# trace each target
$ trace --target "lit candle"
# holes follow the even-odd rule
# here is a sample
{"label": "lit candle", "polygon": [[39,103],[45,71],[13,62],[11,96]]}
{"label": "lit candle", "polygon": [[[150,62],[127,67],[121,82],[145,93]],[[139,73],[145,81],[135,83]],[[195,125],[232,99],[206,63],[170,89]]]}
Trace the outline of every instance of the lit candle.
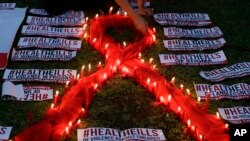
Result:
{"label": "lit candle", "polygon": [[180,86],[181,90],[183,90],[184,86],[182,83]]}
{"label": "lit candle", "polygon": [[88,74],[92,73],[91,72],[91,64],[88,64]]}
{"label": "lit candle", "polygon": [[149,63],[152,64],[153,60],[153,58],[150,58]]}
{"label": "lit candle", "polygon": [[125,41],[123,41],[123,47],[127,47],[125,46],[127,45]]}
{"label": "lit candle", "polygon": [[110,14],[111,16],[113,9],[112,5],[109,10],[109,16]]}
{"label": "lit candle", "polygon": [[68,89],[70,81],[66,81],[66,84],[64,89],[64,93],[66,93]]}
{"label": "lit candle", "polygon": [[141,59],[142,54],[140,52],[138,55],[139,60],[140,59]]}
{"label": "lit candle", "polygon": [[57,90],[55,95],[54,102],[53,104],[56,105],[58,99],[59,93],[59,91]]}
{"label": "lit candle", "polygon": [[99,14],[96,14],[95,16],[96,20],[99,16]]}
{"label": "lit candle", "polygon": [[197,100],[199,104],[201,100],[201,97],[198,97]]}
{"label": "lit candle", "polygon": [[125,10],[124,12],[124,16],[127,16],[127,12]]}
{"label": "lit candle", "polygon": [[188,95],[190,95],[190,90],[188,89],[186,89]]}
{"label": "lit candle", "polygon": [[68,124],[69,128],[73,127],[72,126],[72,122],[71,120]]}
{"label": "lit candle", "polygon": [[97,67],[99,69],[100,69],[102,64],[101,61],[99,61]]}
{"label": "lit candle", "polygon": [[220,118],[219,112],[216,112],[216,116],[219,120]]}
{"label": "lit candle", "polygon": [[147,78],[147,84],[151,83],[150,82],[150,78]]}
{"label": "lit candle", "polygon": [[107,50],[109,46],[108,42],[105,46],[105,50]]}
{"label": "lit candle", "polygon": [[172,85],[173,87],[175,82],[175,77],[172,77],[171,81],[170,82]]}
{"label": "lit candle", "polygon": [[85,65],[83,65],[81,69],[81,77],[85,77],[84,76]]}
{"label": "lit candle", "polygon": [[77,79],[76,77],[77,81],[80,79],[80,74],[77,74]]}
{"label": "lit candle", "polygon": [[54,108],[54,104],[52,103],[50,108],[53,109]]}
{"label": "lit candle", "polygon": [[188,119],[187,124],[188,127],[190,127],[191,123],[191,121],[192,120]]}

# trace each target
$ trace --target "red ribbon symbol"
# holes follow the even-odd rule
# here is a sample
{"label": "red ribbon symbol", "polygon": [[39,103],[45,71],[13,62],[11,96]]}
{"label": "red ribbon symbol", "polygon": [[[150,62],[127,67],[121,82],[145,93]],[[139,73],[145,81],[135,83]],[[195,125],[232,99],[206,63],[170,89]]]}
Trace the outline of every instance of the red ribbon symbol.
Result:
{"label": "red ribbon symbol", "polygon": [[229,136],[225,125],[222,120],[213,115],[209,114],[195,101],[189,96],[184,94],[183,90],[175,87],[173,83],[167,82],[165,78],[150,64],[142,62],[138,55],[153,43],[155,39],[154,32],[149,29],[149,33],[147,35],[143,35],[133,43],[124,48],[119,43],[115,43],[113,38],[105,34],[106,29],[110,27],[118,28],[119,27],[125,27],[134,28],[133,22],[127,16],[113,15],[108,16],[102,16],[94,19],[91,23],[89,42],[95,49],[105,56],[105,66],[94,73],[91,74],[78,80],[78,82],[68,90],[62,99],[60,105],[53,107],[47,111],[44,117],[36,124],[24,130],[15,137],[15,140],[20,141],[47,141],[51,140],[56,141],[61,139],[63,135],[68,135],[71,130],[73,124],[77,124],[77,120],[80,116],[85,115],[92,99],[98,88],[101,88],[102,84],[113,76],[119,71],[121,75],[131,77],[140,85],[152,93],[159,102],[178,115],[188,128],[198,140],[223,141],[229,141]]}

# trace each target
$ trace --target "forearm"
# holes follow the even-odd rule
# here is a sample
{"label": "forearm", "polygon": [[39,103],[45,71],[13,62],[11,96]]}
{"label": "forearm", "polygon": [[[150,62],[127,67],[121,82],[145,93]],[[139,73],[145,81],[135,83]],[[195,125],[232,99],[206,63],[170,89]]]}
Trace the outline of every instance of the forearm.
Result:
{"label": "forearm", "polygon": [[129,0],[115,0],[118,5],[125,11],[126,11],[129,16],[133,19],[138,17],[139,16],[134,10],[131,6],[129,2],[127,1]]}
{"label": "forearm", "polygon": [[137,0],[138,8],[144,8],[144,0]]}

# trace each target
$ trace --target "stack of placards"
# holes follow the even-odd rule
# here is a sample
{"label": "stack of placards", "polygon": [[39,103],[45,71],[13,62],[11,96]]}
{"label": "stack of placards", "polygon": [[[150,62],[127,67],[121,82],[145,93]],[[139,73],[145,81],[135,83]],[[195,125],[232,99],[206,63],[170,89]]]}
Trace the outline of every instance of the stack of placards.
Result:
{"label": "stack of placards", "polygon": [[[223,38],[223,34],[219,27],[209,27],[201,28],[199,27],[206,26],[210,26],[212,23],[208,14],[204,13],[158,13],[154,14],[154,18],[158,23],[162,25],[179,26],[190,26],[194,27],[195,25],[200,28],[192,28],[168,27],[163,28],[164,30],[164,35],[167,39],[163,41],[165,48],[171,51],[200,51],[204,50],[217,49],[223,47],[226,43],[225,39]],[[197,66],[204,65],[227,64],[227,58],[222,50],[214,53],[206,54],[183,54],[179,55],[173,54],[159,54],[160,61],[163,66],[178,65],[184,65]]]}
{"label": "stack of placards", "polygon": [[[12,61],[37,61],[35,60],[44,61],[68,61],[72,59],[76,56],[77,50],[81,49],[82,40],[79,40],[83,37],[84,31],[83,25],[85,24],[84,14],[83,11],[68,11],[61,15],[55,16],[51,16],[47,13],[45,9],[30,9],[29,14],[26,21],[26,25],[23,26],[21,32],[24,37],[21,37],[17,45],[18,50],[13,49],[12,54]],[[34,49],[27,49],[29,48],[36,48]]]}

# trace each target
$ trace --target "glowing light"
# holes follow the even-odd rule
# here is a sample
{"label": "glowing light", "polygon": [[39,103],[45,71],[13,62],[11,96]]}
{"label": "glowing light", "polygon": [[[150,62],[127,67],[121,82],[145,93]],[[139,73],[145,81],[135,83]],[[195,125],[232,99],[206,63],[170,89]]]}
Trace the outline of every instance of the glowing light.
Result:
{"label": "glowing light", "polygon": [[216,112],[216,117],[219,118],[220,118],[219,112]]}
{"label": "glowing light", "polygon": [[130,71],[125,67],[124,66],[122,70],[127,73]]}
{"label": "glowing light", "polygon": [[91,64],[88,64],[88,70],[91,70]]}
{"label": "glowing light", "polygon": [[123,41],[123,47],[127,47],[125,46],[127,45],[125,41]]}
{"label": "glowing light", "polygon": [[84,38],[87,38],[88,34],[86,33],[84,33]]}
{"label": "glowing light", "polygon": [[107,79],[107,75],[108,74],[104,73],[103,78],[106,79]]}
{"label": "glowing light", "polygon": [[171,94],[169,94],[168,97],[168,102],[170,102],[172,98]]}
{"label": "glowing light", "polygon": [[187,122],[188,128],[191,124],[191,120],[189,118]]}
{"label": "glowing light", "polygon": [[59,95],[59,91],[57,89],[55,96],[58,96]]}
{"label": "glowing light", "polygon": [[52,102],[51,107],[52,110],[54,108],[54,104]]}
{"label": "glowing light", "polygon": [[83,29],[85,30],[87,26],[87,24],[84,24]]}
{"label": "glowing light", "polygon": [[195,131],[195,126],[192,126],[191,129],[193,131]]}
{"label": "glowing light", "polygon": [[190,90],[188,89],[186,89],[188,95],[190,95]]}
{"label": "glowing light", "polygon": [[153,32],[155,33],[156,32],[156,28],[154,26],[153,28]]}
{"label": "glowing light", "polygon": [[172,77],[171,82],[174,83],[175,81],[175,77]]}
{"label": "glowing light", "polygon": [[98,84],[96,83],[94,86],[95,91],[98,87]]}
{"label": "glowing light", "polygon": [[157,36],[153,35],[152,36],[153,41],[156,41],[156,37]]}
{"label": "glowing light", "polygon": [[127,12],[124,12],[124,16],[127,16]]}
{"label": "glowing light", "polygon": [[200,102],[201,101],[201,97],[198,97],[197,101]]}
{"label": "glowing light", "polygon": [[77,74],[77,80],[81,79],[80,78],[80,74]]}
{"label": "glowing light", "polygon": [[228,129],[229,125],[227,124],[225,124],[225,128]]}
{"label": "glowing light", "polygon": [[88,17],[85,18],[86,22],[90,19]]}
{"label": "glowing light", "polygon": [[83,107],[81,110],[84,114],[85,110]]}
{"label": "glowing light", "polygon": [[156,69],[156,65],[153,65],[153,69]]}
{"label": "glowing light", "polygon": [[81,69],[84,70],[85,69],[85,65],[83,65]]}
{"label": "glowing light", "polygon": [[151,83],[150,82],[150,78],[147,78],[147,84]]}
{"label": "glowing light", "polygon": [[180,87],[183,91],[184,86],[182,83],[180,86]]}
{"label": "glowing light", "polygon": [[95,18],[98,18],[99,16],[99,14],[97,14],[96,13]]}
{"label": "glowing light", "polygon": [[154,81],[153,86],[156,87],[157,83],[155,82]]}
{"label": "glowing light", "polygon": [[177,112],[181,112],[181,107],[179,105],[177,110],[179,111]]}
{"label": "glowing light", "polygon": [[70,82],[71,81],[66,81],[66,86],[68,87]]}
{"label": "glowing light", "polygon": [[98,63],[98,66],[101,66],[102,64],[100,60]]}
{"label": "glowing light", "polygon": [[151,64],[153,62],[153,58],[150,58],[149,63]]}
{"label": "glowing light", "polygon": [[69,127],[72,127],[72,122],[71,120],[68,124]]}
{"label": "glowing light", "polygon": [[117,12],[118,16],[120,13],[119,9]]}
{"label": "glowing light", "polygon": [[93,43],[95,43],[97,39],[98,38],[94,38],[93,41]]}
{"label": "glowing light", "polygon": [[203,138],[203,137],[200,133],[199,135],[199,139],[202,140]]}
{"label": "glowing light", "polygon": [[139,52],[138,57],[141,58],[142,54],[140,53]]}
{"label": "glowing light", "polygon": [[141,59],[141,62],[144,63],[146,61],[143,59]]}
{"label": "glowing light", "polygon": [[81,123],[81,119],[78,119],[77,124],[80,124]]}
{"label": "glowing light", "polygon": [[65,129],[66,134],[70,133],[69,132],[69,127],[67,125]]}
{"label": "glowing light", "polygon": [[160,96],[160,102],[164,102],[165,101],[163,97],[164,96]]}
{"label": "glowing light", "polygon": [[110,15],[113,9],[112,5],[109,10]]}
{"label": "glowing light", "polygon": [[108,42],[105,46],[105,51],[109,46]]}
{"label": "glowing light", "polygon": [[116,64],[119,65],[120,65],[121,61],[120,63],[120,60],[117,60]]}

